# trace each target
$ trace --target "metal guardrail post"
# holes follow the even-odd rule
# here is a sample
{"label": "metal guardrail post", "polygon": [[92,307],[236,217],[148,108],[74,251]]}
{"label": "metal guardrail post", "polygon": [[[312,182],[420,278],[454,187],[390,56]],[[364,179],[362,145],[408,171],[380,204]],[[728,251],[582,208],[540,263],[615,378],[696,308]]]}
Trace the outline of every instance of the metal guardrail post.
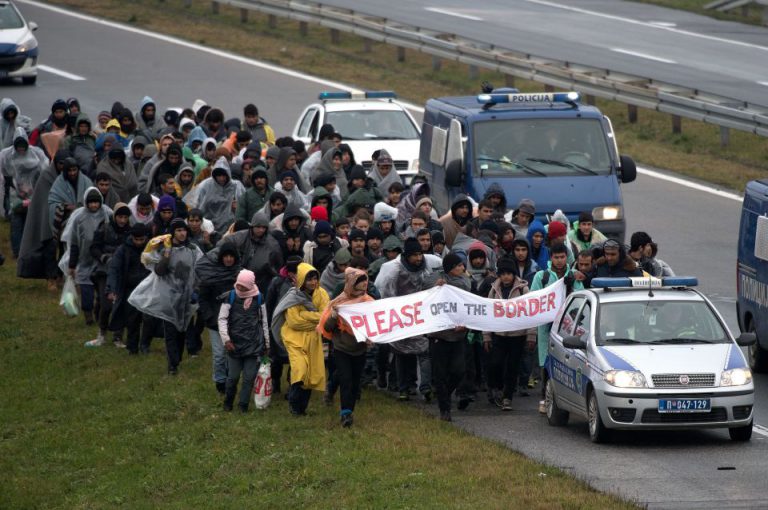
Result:
{"label": "metal guardrail post", "polygon": [[479,71],[478,66],[474,65],[469,65],[468,68],[468,74],[470,79],[475,80],[477,79],[479,75]]}
{"label": "metal guardrail post", "polygon": [[219,13],[219,3],[215,0],[211,2],[211,10],[213,15],[218,15]]}
{"label": "metal guardrail post", "polygon": [[248,10],[244,8],[240,8],[240,19],[241,23],[247,23],[248,21],[248,15],[249,11]]}
{"label": "metal guardrail post", "polygon": [[397,46],[397,61],[400,62],[405,62],[405,58],[406,54],[405,52],[405,48],[401,46]]}
{"label": "metal guardrail post", "polygon": [[681,134],[682,132],[682,117],[678,115],[672,115],[672,132],[675,134]]}
{"label": "metal guardrail post", "polygon": [[364,38],[363,45],[364,43],[364,52],[367,53],[371,53],[372,51],[372,47],[373,43],[372,39]]}
{"label": "metal guardrail post", "polygon": [[308,33],[308,23],[305,21],[300,21],[299,24],[299,32],[302,37],[307,37]]}
{"label": "metal guardrail post", "polygon": [[340,42],[340,31],[337,29],[333,28],[331,29],[330,30],[330,35],[331,43],[334,44],[339,44]]}
{"label": "metal guardrail post", "polygon": [[442,65],[442,59],[439,57],[433,56],[432,59],[432,66],[433,72],[437,72],[441,71]]}
{"label": "metal guardrail post", "polygon": [[721,147],[727,147],[730,143],[730,128],[721,125],[720,130],[720,143]]}
{"label": "metal guardrail post", "polygon": [[632,104],[628,104],[627,106],[628,112],[628,122],[632,124],[637,123],[638,119],[638,108],[637,106]]}
{"label": "metal guardrail post", "polygon": [[271,13],[268,17],[268,27],[271,29],[276,29],[277,27],[277,16]]}

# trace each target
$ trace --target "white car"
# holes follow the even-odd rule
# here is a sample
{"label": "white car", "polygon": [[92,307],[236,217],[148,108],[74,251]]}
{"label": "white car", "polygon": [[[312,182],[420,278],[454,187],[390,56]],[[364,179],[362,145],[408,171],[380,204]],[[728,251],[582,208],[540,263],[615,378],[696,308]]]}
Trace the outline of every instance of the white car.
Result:
{"label": "white car", "polygon": [[418,172],[419,158],[420,129],[416,121],[403,105],[395,101],[396,96],[393,92],[383,91],[371,91],[362,93],[336,92],[324,92],[319,95],[319,102],[309,105],[300,116],[291,137],[307,144],[315,142],[322,124],[331,124],[351,148],[357,163],[368,169],[372,166],[371,156],[376,150],[386,149],[393,158],[395,168],[402,179],[408,179]]}
{"label": "white car", "polygon": [[590,438],[596,443],[610,439],[611,429],[728,428],[732,440],[747,441],[751,438],[753,422],[754,387],[750,370],[740,348],[755,343],[755,334],[745,333],[735,340],[714,307],[705,296],[691,288],[698,282],[690,277],[652,278],[594,278],[592,288],[571,293],[552,326],[545,368],[545,406],[549,425],[565,426],[571,413],[585,417],[588,421]]}
{"label": "white car", "polygon": [[0,0],[0,79],[7,78],[21,78],[24,84],[32,85],[36,82],[37,76],[38,43],[32,32],[38,29],[37,23],[31,22],[27,23],[13,3],[8,1]]}

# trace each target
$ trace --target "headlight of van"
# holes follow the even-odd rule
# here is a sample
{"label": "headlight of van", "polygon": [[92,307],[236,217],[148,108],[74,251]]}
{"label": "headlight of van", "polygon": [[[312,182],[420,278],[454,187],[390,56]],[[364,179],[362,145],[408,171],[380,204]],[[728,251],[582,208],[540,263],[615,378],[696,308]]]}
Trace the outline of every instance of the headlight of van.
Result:
{"label": "headlight of van", "polygon": [[592,213],[595,221],[605,221],[618,220],[623,217],[623,211],[622,206],[618,205],[614,205],[612,206],[605,206],[593,208]]}
{"label": "headlight of van", "polygon": [[644,375],[639,371],[611,370],[604,373],[604,381],[613,386],[621,388],[645,388],[647,385]]}
{"label": "headlight of van", "polygon": [[720,386],[739,386],[749,384],[752,380],[752,375],[750,370],[746,368],[737,368],[735,369],[727,370],[722,373]]}

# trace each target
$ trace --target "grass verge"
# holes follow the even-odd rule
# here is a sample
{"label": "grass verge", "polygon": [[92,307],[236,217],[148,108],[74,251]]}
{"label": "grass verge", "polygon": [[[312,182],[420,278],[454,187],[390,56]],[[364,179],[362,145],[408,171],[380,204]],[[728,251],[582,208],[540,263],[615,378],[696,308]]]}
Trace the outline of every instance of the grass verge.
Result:
{"label": "grass verge", "polygon": [[[485,508],[634,508],[630,504],[600,493],[556,469],[537,464],[493,442],[480,439],[430,417],[413,406],[402,405],[374,391],[365,391],[352,430],[341,429],[335,408],[324,407],[315,393],[308,418],[291,418],[284,399],[276,397],[269,409],[244,415],[223,412],[211,381],[210,350],[206,347],[199,358],[183,361],[178,377],[166,376],[164,350],[156,339],[150,356],[132,357],[112,346],[86,350],[81,342],[94,336],[94,329],[84,327],[82,319],[66,319],[56,307],[58,296],[47,291],[44,282],[16,279],[14,263],[10,259],[0,269],[0,375],[0,473],[0,508],[134,508],[476,508],[481,501]],[[8,223],[0,222],[0,252],[9,255]]]}
{"label": "grass verge", "polygon": [[746,15],[742,14],[742,10],[739,8],[726,12],[722,12],[712,9],[703,8],[713,0],[630,0],[635,2],[651,4],[672,9],[683,10],[725,21],[731,21],[756,25],[763,25],[763,11],[766,7],[756,4],[748,6]]}
{"label": "grass verge", "polygon": [[[212,15],[209,2],[195,0],[191,8],[184,8],[182,0],[134,0],[130,2],[119,0],[104,0],[98,3],[87,0],[53,0],[55,4],[67,6],[73,9],[235,52],[308,73],[369,89],[394,89],[403,98],[418,104],[431,97],[478,93],[480,81],[487,80],[499,86],[504,84],[506,77],[497,73],[481,72],[471,79],[466,65],[445,61],[440,71],[433,71],[431,56],[408,51],[405,62],[397,62],[395,47],[371,42],[367,48],[362,38],[342,33],[339,44],[331,44],[328,30],[311,25],[306,36],[300,36],[297,23],[279,18],[275,28],[268,27],[267,17],[250,11],[249,23],[240,23],[240,9],[221,6],[219,15]],[[720,127],[683,119],[683,134],[671,133],[671,116],[640,108],[638,123],[628,123],[626,104],[598,99],[596,105],[613,120],[622,153],[628,154],[644,164],[667,169],[720,186],[741,191],[749,180],[768,176],[768,139],[732,129],[728,147],[720,147]],[[523,91],[542,90],[542,84],[517,79],[514,84]]]}

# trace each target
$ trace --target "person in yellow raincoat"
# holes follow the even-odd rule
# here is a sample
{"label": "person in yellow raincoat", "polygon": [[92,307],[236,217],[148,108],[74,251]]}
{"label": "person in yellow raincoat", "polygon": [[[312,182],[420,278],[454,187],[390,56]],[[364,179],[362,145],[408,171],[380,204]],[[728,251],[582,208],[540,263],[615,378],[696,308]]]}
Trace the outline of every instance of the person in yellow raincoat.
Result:
{"label": "person in yellow raincoat", "polygon": [[272,330],[273,334],[279,332],[276,339],[286,352],[290,362],[290,387],[288,396],[290,412],[295,415],[304,415],[311,396],[311,390],[324,391],[326,383],[323,348],[321,336],[316,330],[323,311],[328,307],[330,299],[326,291],[319,286],[319,274],[314,267],[306,263],[300,263],[297,268],[296,286],[289,291],[278,304],[274,312]]}

